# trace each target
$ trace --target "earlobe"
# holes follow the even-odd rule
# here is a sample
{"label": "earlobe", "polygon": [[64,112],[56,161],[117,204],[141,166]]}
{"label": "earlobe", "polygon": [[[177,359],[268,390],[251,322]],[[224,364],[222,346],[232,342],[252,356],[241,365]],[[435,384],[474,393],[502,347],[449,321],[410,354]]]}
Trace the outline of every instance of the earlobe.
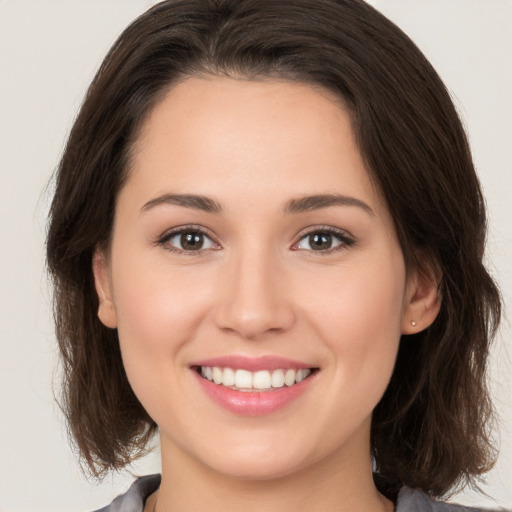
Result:
{"label": "earlobe", "polygon": [[404,308],[402,319],[402,334],[415,334],[429,327],[435,320],[440,310],[441,304],[441,298],[439,292],[439,285],[440,277],[433,272],[426,275],[421,274],[416,271],[410,278],[408,282]]}
{"label": "earlobe", "polygon": [[100,320],[106,327],[113,328],[117,328],[117,317],[114,305],[109,274],[108,259],[104,251],[99,249],[96,249],[93,256],[92,267],[95,284],[96,292],[98,296],[99,305],[98,310],[98,316]]}

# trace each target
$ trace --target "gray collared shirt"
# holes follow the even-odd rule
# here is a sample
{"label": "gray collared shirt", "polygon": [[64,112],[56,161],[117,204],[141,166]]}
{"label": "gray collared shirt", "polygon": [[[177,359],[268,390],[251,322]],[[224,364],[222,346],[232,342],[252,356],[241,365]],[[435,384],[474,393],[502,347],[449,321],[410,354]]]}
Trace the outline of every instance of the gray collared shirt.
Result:
{"label": "gray collared shirt", "polygon": [[[465,506],[432,500],[424,492],[404,487],[399,493],[395,510],[395,512],[483,512],[485,509]],[[143,512],[144,504],[147,497],[158,489],[161,480],[161,476],[157,474],[142,477],[136,480],[125,494],[119,496],[109,505],[95,512]],[[489,508],[484,511],[490,512]]]}

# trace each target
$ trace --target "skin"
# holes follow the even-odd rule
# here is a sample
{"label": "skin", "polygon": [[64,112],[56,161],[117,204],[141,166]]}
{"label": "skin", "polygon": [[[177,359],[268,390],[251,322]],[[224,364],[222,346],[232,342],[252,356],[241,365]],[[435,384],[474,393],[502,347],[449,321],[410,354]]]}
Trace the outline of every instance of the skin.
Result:
{"label": "skin", "polygon": [[[370,437],[371,414],[390,380],[401,335],[423,330],[434,320],[439,308],[435,284],[407,271],[389,211],[370,180],[356,145],[348,114],[331,93],[302,84],[272,81],[256,82],[213,77],[188,79],[172,88],[147,119],[136,144],[129,177],[118,196],[111,247],[108,252],[96,251],[93,268],[100,302],[99,317],[107,327],[117,328],[126,372],[136,395],[160,428],[162,459],[162,486],[147,502],[145,510],[198,510],[207,503],[210,510],[281,511],[392,510],[393,504],[378,494],[371,476]],[[273,355],[302,361],[320,369],[303,395],[286,407],[268,415],[253,417],[233,414],[216,405],[202,390],[189,366],[193,361],[230,354],[249,356]],[[307,211],[285,212],[285,204],[300,197],[335,193],[362,201],[367,206],[336,204]],[[166,194],[198,194],[214,200],[223,210],[219,213],[154,200]],[[191,225],[207,234],[202,247],[185,253],[178,252],[180,236],[162,238],[173,228]],[[311,231],[324,234],[327,227],[336,230],[330,249],[313,250],[308,237]]]}

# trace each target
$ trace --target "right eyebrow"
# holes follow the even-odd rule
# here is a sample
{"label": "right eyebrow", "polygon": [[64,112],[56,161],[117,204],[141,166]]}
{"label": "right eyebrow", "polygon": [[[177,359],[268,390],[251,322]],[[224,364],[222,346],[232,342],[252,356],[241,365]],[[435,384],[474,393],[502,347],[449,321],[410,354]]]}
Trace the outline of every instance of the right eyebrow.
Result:
{"label": "right eyebrow", "polygon": [[375,215],[371,207],[363,201],[357,198],[349,196],[337,194],[320,194],[318,195],[306,196],[299,198],[290,200],[285,206],[285,213],[300,213],[317,210],[334,206],[344,206],[357,207],[361,209],[371,216]]}
{"label": "right eyebrow", "polygon": [[200,210],[209,213],[215,213],[217,214],[221,212],[221,207],[219,203],[212,199],[205,196],[192,194],[179,194],[167,193],[150,200],[143,205],[141,209],[141,213],[160,205],[175,205]]}

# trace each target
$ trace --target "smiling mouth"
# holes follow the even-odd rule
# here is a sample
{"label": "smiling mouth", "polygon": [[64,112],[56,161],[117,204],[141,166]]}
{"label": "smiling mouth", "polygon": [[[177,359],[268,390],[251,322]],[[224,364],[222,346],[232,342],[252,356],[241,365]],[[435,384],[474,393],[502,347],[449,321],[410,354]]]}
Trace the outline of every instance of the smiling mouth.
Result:
{"label": "smiling mouth", "polygon": [[201,377],[217,385],[226,387],[233,390],[245,392],[262,392],[273,391],[284,388],[293,386],[310,377],[320,369],[316,368],[262,370],[253,372],[243,369],[223,368],[215,366],[198,366],[193,368]]}

